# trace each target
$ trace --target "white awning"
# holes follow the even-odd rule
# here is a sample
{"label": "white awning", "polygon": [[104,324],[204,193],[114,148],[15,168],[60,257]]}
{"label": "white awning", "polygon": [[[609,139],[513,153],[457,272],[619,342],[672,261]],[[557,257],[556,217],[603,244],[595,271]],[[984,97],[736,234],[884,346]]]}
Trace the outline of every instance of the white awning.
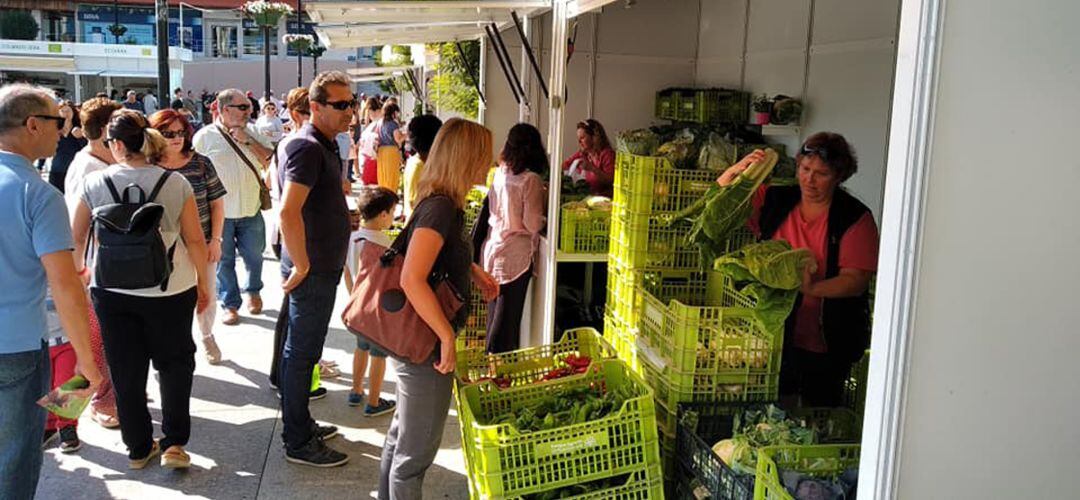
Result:
{"label": "white awning", "polygon": [[421,67],[419,66],[373,66],[375,67],[355,68],[350,68],[345,70],[347,74],[358,77],[385,74],[390,74],[412,70]]}
{"label": "white awning", "polygon": [[485,35],[484,27],[494,22],[501,30],[512,24],[511,11],[523,17],[532,17],[550,8],[550,0],[475,0],[471,1],[429,0],[357,0],[353,1],[317,1],[305,2],[304,6],[312,20],[318,24],[315,31],[324,45],[330,48],[344,48],[377,46],[391,44],[429,43],[476,39]]}
{"label": "white awning", "polygon": [[0,56],[0,71],[50,72],[54,72],[67,73],[75,69],[74,58],[52,57],[32,57],[10,56]]}
{"label": "white awning", "polygon": [[[609,4],[614,3],[621,0],[570,0],[567,3],[567,14],[569,18],[572,18],[585,13],[599,9]],[[636,3],[636,0],[622,0],[627,4],[631,4]]]}

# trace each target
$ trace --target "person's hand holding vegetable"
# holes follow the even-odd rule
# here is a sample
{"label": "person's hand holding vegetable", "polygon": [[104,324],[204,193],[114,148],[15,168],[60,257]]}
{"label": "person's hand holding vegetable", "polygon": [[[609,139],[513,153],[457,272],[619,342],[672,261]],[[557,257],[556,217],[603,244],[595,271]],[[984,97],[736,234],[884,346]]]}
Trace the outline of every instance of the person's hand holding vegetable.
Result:
{"label": "person's hand holding vegetable", "polygon": [[766,156],[764,150],[756,149],[734,165],[725,170],[717,180],[718,185],[725,187],[729,185],[752,164],[764,160]]}

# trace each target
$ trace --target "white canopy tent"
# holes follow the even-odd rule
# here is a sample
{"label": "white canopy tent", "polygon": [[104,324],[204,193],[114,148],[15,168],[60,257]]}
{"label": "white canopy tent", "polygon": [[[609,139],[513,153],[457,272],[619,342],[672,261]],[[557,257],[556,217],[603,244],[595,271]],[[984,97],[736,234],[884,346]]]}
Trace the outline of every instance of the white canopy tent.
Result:
{"label": "white canopy tent", "polygon": [[[513,13],[525,20],[550,11],[552,15],[552,40],[567,40],[569,18],[600,8],[618,0],[477,0],[467,1],[445,0],[357,0],[353,1],[306,1],[304,6],[313,22],[317,22],[316,33],[324,45],[331,48],[347,48],[385,45],[477,40],[481,41],[481,55],[479,76],[481,93],[485,91],[485,27],[494,24],[499,31],[513,25]],[[561,186],[556,182],[549,187],[548,237],[541,246],[537,268],[541,278],[534,289],[542,312],[531,324],[540,329],[542,342],[553,342],[555,301]],[[547,144],[553,172],[561,168],[558,152],[562,150],[563,108],[566,79],[567,49],[566,43],[556,43],[551,52],[548,88],[550,92],[547,102],[549,120]],[[386,78],[389,73],[375,71],[363,74],[353,73],[354,82]],[[526,68],[524,47],[521,68],[522,86],[528,87],[531,74]],[[520,103],[519,114],[523,120],[529,115],[529,103],[524,100]],[[524,23],[523,30],[528,38],[528,23]],[[484,109],[481,103],[480,117],[482,122]]]}

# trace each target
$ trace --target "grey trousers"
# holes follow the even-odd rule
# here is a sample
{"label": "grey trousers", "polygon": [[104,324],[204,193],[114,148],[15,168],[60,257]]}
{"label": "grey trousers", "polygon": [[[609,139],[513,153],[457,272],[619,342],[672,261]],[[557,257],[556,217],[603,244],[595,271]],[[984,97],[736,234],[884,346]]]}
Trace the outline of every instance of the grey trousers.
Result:
{"label": "grey trousers", "polygon": [[419,365],[390,358],[398,378],[396,387],[397,407],[388,432],[382,453],[378,500],[420,500],[422,496],[422,483],[427,470],[433,462],[440,445],[451,401],[453,376],[440,374],[433,367],[434,357]]}

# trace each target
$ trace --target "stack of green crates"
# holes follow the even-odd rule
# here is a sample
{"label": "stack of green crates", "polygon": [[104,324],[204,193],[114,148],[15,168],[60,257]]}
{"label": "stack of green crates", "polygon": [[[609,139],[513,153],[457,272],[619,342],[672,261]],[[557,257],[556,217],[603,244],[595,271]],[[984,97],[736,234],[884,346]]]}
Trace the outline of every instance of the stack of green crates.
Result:
{"label": "stack of green crates", "polygon": [[[476,351],[459,362],[456,396],[471,496],[475,499],[518,498],[603,481],[606,489],[568,497],[578,499],[662,499],[663,492],[654,405],[651,389],[623,361],[599,358],[610,353],[609,347],[603,346],[596,332],[572,331],[558,344],[497,355],[485,355]],[[496,416],[525,407],[573,388],[598,386],[634,394],[619,409],[600,419],[535,432],[521,432],[511,423],[488,423]],[[546,381],[541,379],[558,358],[569,354],[588,355],[594,360],[586,373]],[[490,376],[509,378],[509,387],[501,388],[486,378]],[[482,380],[470,384],[464,380]]]}
{"label": "stack of green crates", "polygon": [[741,91],[724,89],[715,89],[669,88],[657,92],[654,112],[657,118],[684,122],[707,123],[726,123],[741,124],[746,122],[749,117],[750,94]]}
{"label": "stack of green crates", "polygon": [[565,253],[582,254],[608,254],[611,217],[611,211],[584,209],[576,209],[562,208],[561,213],[559,250]]}
{"label": "stack of green crates", "polygon": [[794,500],[785,488],[780,478],[780,469],[803,473],[817,477],[835,477],[847,469],[859,466],[860,446],[856,444],[844,445],[778,446],[765,447],[758,450],[757,459],[757,466],[754,485],[754,500]]}
{"label": "stack of green crates", "polygon": [[457,349],[460,350],[486,346],[486,330],[488,305],[480,291],[475,285],[470,285],[470,291],[471,295],[469,313],[466,322],[465,328],[459,333],[457,340]]}

